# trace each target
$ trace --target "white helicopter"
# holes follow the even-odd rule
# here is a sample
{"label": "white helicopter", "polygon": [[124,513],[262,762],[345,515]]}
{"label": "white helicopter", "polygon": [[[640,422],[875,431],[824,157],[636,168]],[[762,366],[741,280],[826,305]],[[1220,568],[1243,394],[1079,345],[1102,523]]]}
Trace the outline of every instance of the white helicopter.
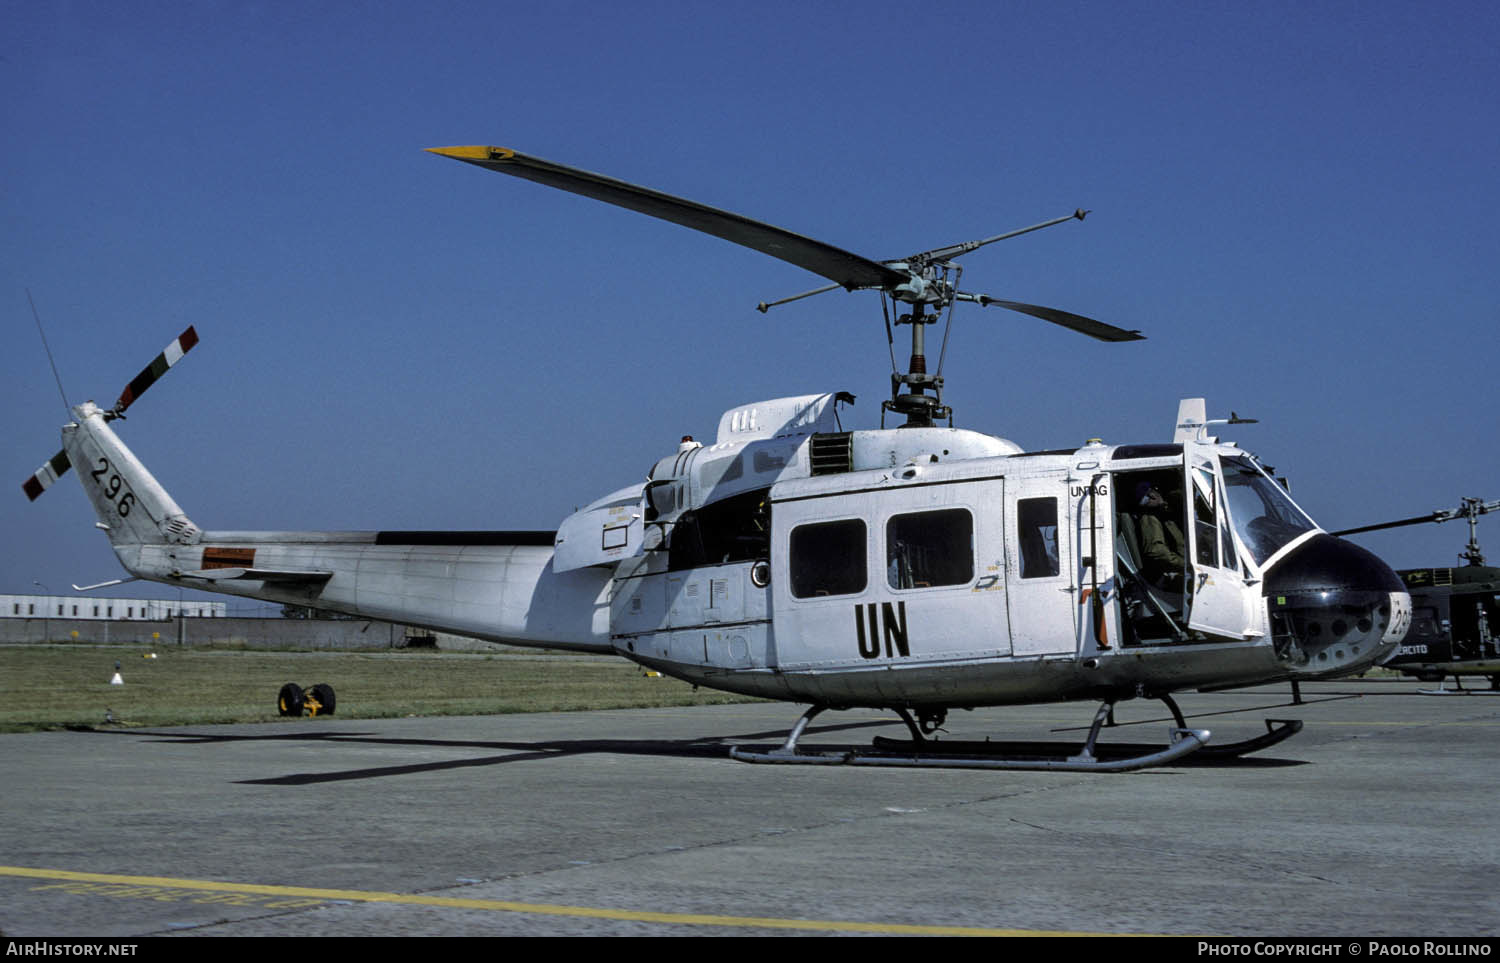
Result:
{"label": "white helicopter", "polygon": [[[697,685],[810,705],[779,749],[731,751],[745,760],[1097,770],[1130,769],[1174,760],[1209,743],[1208,731],[1188,728],[1171,692],[1343,675],[1374,665],[1396,648],[1410,623],[1411,600],[1401,580],[1374,555],[1321,530],[1247,452],[1209,436],[1202,398],[1183,401],[1171,443],[1085,446],[1030,454],[1006,439],[953,426],[939,371],[927,372],[924,330],[961,301],[1019,311],[1105,341],[1140,340],[1141,334],[1055,309],[960,291],[956,257],[989,243],[1085,216],[1083,211],[997,236],[877,262],[742,216],[498,147],[455,147],[432,152],[689,226],[799,265],[835,283],[760,308],[840,287],[881,291],[889,335],[892,305],[907,304],[912,346],[908,371],[893,371],[887,410],[907,420],[898,428],[844,430],[837,412],[845,393],[823,393],[745,404],[722,414],[713,444],[684,443],[656,463],[647,479],[605,496],[563,520],[556,532],[282,532],[202,530],[121,442],[109,424],[198,340],[190,327],[107,410],[85,401],[62,430],[64,449],[25,483],[32,499],[73,465],[122,566],[135,578],[402,623],[509,644],[617,655]],[[982,753],[932,737],[950,709],[1082,699],[1101,702],[1084,744],[1046,755]],[[814,753],[796,745],[811,719],[828,708],[892,708],[908,726],[913,740],[866,751]],[[1107,758],[1096,739],[1117,700],[1161,698],[1177,722],[1164,747],[1130,747],[1125,758]],[[1219,750],[1235,754],[1263,747],[1297,732],[1300,722],[1267,723],[1267,735]]]}

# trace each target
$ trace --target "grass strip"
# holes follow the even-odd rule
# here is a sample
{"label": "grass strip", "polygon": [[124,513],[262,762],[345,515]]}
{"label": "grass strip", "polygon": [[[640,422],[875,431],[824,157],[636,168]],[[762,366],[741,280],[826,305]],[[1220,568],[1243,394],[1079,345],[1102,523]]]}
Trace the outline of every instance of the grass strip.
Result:
{"label": "grass strip", "polygon": [[[364,652],[279,652],[163,647],[64,645],[0,646],[0,733],[100,725],[149,726],[277,721],[276,697],[283,683],[294,682],[306,688],[320,682],[332,685],[337,695],[336,718],[368,718],[544,712],[720,704],[753,700],[727,693],[697,689],[679,680],[647,676],[638,665],[606,656],[447,653],[426,651]],[[123,685],[110,684],[118,663]]]}

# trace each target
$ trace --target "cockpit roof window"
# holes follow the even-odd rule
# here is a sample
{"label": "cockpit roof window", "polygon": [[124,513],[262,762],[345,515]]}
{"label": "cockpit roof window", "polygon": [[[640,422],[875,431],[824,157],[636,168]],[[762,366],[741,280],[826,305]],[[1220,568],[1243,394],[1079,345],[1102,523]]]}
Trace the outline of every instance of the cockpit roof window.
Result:
{"label": "cockpit roof window", "polygon": [[1184,447],[1180,444],[1135,444],[1133,445],[1123,445],[1116,448],[1113,454],[1114,460],[1122,460],[1169,457],[1182,457]]}

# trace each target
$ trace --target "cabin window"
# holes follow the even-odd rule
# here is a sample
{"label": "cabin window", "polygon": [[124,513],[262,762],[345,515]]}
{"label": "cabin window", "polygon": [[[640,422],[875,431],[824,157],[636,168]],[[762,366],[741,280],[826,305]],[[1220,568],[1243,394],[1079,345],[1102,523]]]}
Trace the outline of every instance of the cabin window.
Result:
{"label": "cabin window", "polygon": [[795,528],[790,532],[789,569],[791,591],[795,598],[810,598],[851,594],[863,591],[867,583],[866,544],[866,526],[861,519],[807,524]]}
{"label": "cabin window", "polygon": [[893,516],[886,525],[887,570],[889,586],[895,589],[921,588],[967,584],[974,576],[972,515],[966,509],[950,509]]}
{"label": "cabin window", "polygon": [[1020,551],[1020,577],[1024,579],[1056,576],[1060,574],[1058,543],[1057,500],[1051,497],[1020,499],[1017,504],[1018,539]]}

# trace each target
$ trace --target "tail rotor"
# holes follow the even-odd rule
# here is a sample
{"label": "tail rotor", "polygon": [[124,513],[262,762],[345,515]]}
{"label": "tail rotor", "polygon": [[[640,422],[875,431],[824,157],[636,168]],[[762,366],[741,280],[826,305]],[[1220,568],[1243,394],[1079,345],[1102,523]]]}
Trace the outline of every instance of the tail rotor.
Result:
{"label": "tail rotor", "polygon": [[[191,349],[199,342],[194,326],[190,325],[129,382],[113,406],[103,414],[106,421],[124,418],[124,412]],[[29,500],[34,500],[71,468],[71,462],[65,449],[57,453],[23,483],[23,489]]]}

